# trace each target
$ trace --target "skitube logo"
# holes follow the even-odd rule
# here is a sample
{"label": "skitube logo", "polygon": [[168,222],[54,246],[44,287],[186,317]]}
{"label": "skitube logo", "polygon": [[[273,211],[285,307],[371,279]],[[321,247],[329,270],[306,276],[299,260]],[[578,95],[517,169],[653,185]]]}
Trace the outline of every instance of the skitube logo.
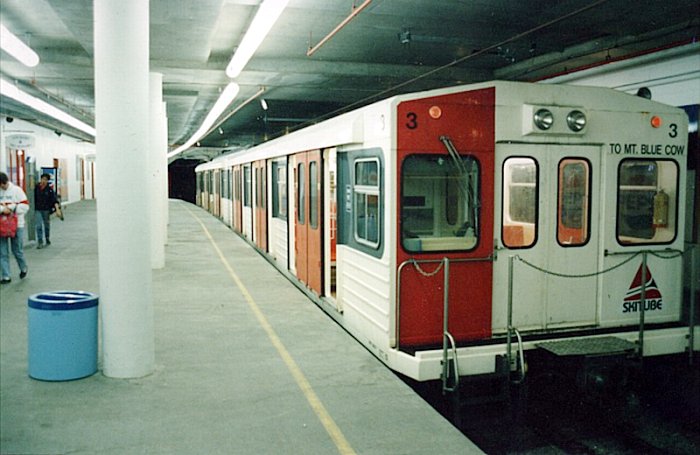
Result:
{"label": "skitube logo", "polygon": [[[639,312],[641,308],[642,278],[642,264],[638,270],[623,301],[623,313],[632,313]],[[648,267],[647,266],[645,275],[646,280],[645,291],[644,311],[649,311],[662,310],[662,296],[654,280]]]}

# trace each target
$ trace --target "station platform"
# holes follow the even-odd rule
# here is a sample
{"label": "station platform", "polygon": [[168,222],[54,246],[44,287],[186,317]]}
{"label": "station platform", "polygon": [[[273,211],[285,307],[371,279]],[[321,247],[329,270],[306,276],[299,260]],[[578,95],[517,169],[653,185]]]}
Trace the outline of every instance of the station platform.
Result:
{"label": "station platform", "polygon": [[66,207],[66,221],[52,220],[52,245],[39,251],[31,242],[24,246],[30,273],[22,280],[12,257],[12,283],[0,286],[0,454],[304,454],[393,454],[482,453],[477,447],[384,366],[224,224],[192,204],[171,199],[166,268],[153,271],[156,365],[152,375],[137,379],[111,379],[99,373],[83,379],[63,382],[37,381],[28,376],[27,333],[27,299],[35,293],[57,290],[82,290],[99,294],[95,201],[83,201]]}

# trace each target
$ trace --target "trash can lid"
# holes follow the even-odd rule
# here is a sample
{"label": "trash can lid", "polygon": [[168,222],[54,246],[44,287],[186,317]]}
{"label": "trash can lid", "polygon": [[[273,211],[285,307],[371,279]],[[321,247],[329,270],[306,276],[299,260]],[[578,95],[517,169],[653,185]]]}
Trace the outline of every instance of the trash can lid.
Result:
{"label": "trash can lid", "polygon": [[41,310],[76,310],[98,306],[98,295],[83,291],[52,291],[35,294],[28,298],[28,307]]}

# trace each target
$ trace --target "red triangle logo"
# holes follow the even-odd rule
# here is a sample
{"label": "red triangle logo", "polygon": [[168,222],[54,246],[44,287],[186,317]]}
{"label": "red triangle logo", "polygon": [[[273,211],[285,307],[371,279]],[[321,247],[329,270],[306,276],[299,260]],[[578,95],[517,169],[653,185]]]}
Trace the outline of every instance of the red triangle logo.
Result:
{"label": "red triangle logo", "polygon": [[[642,278],[642,266],[641,264],[625,296],[624,301],[637,301],[641,300]],[[662,296],[648,267],[647,266],[646,271],[645,300],[654,299],[660,299]]]}

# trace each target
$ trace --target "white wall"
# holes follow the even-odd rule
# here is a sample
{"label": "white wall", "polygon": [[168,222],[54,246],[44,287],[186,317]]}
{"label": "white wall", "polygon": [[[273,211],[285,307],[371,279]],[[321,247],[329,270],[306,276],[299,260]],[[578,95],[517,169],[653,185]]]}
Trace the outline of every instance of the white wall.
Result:
{"label": "white wall", "polygon": [[682,106],[700,104],[700,42],[674,48],[626,60],[619,61],[541,81],[547,83],[558,83],[608,87],[635,94],[640,87],[648,87],[652,93],[652,100],[675,106]]}
{"label": "white wall", "polygon": [[[63,199],[63,204],[79,201],[81,196],[77,157],[84,158],[89,155],[94,157],[95,147],[94,143],[85,142],[63,134],[59,136],[51,129],[44,128],[16,118],[10,123],[4,115],[0,120],[0,171],[7,173],[8,161],[7,149],[10,145],[8,138],[17,135],[23,135],[29,138],[29,146],[25,149],[28,158],[36,163],[36,168],[38,172],[44,167],[53,167],[53,159],[65,160],[65,168],[61,171],[66,179],[68,197]],[[86,177],[86,197],[90,198],[89,182]],[[89,166],[84,166],[87,173]]]}

